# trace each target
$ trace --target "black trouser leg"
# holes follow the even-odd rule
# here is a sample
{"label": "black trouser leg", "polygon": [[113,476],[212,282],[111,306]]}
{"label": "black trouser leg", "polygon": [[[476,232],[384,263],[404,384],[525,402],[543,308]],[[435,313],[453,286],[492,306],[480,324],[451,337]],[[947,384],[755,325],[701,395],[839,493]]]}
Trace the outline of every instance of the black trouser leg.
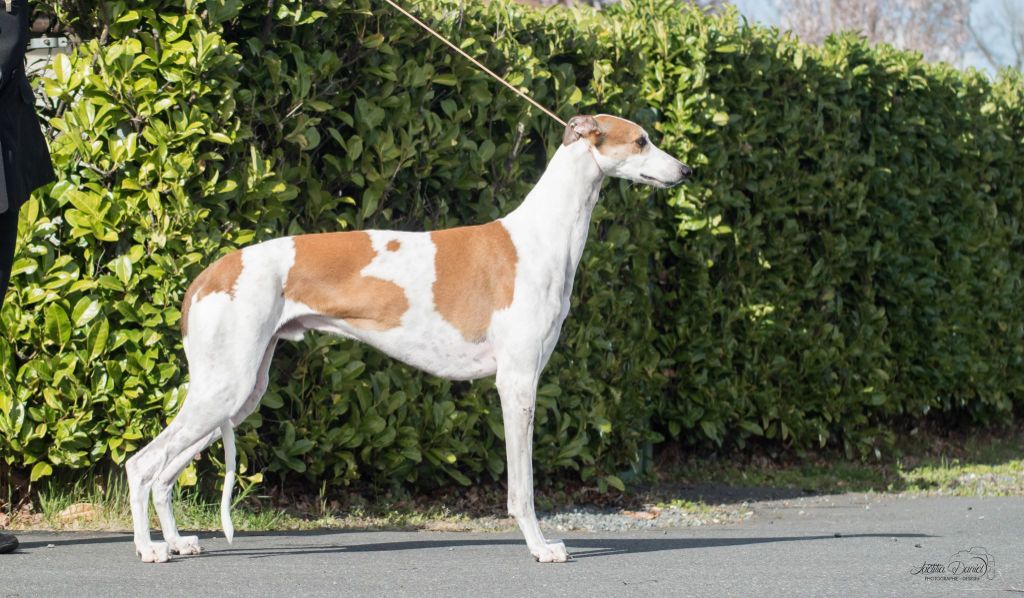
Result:
{"label": "black trouser leg", "polygon": [[0,307],[2,307],[8,286],[16,243],[18,219],[18,208],[12,208],[0,215]]}
{"label": "black trouser leg", "polygon": [[[2,307],[10,276],[17,235],[18,209],[14,208],[0,214],[0,307]],[[12,552],[17,549],[19,543],[16,537],[7,533],[0,532],[0,554]]]}

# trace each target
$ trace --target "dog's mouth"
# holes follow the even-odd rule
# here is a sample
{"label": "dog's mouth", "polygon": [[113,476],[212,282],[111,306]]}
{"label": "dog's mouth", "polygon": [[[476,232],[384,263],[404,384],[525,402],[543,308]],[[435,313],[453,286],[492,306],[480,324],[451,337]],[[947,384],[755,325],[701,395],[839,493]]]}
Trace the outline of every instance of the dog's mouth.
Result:
{"label": "dog's mouth", "polygon": [[640,176],[643,181],[660,188],[668,188],[673,187],[683,182],[686,178],[684,177],[672,182],[667,182],[663,180],[641,173]]}

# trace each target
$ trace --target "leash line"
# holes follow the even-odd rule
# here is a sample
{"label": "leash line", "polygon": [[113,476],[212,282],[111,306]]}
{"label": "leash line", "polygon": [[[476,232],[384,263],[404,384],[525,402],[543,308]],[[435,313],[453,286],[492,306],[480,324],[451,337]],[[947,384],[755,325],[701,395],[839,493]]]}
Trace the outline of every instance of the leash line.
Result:
{"label": "leash line", "polygon": [[404,9],[392,0],[383,0],[394,8],[447,45],[496,80],[520,96],[534,106],[556,121],[564,127],[567,123],[523,92],[518,89],[496,74],[484,65],[413,15]]}

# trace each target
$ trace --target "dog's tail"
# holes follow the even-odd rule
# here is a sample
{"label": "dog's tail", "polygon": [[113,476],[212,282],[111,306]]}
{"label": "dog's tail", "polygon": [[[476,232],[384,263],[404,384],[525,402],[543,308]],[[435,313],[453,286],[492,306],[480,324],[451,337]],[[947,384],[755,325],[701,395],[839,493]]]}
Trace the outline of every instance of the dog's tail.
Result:
{"label": "dog's tail", "polygon": [[233,540],[234,529],[230,514],[230,510],[232,499],[232,491],[235,479],[236,459],[236,450],[233,431],[230,419],[221,424],[221,430],[225,456],[225,476],[221,504],[221,521],[225,536],[230,544]]}

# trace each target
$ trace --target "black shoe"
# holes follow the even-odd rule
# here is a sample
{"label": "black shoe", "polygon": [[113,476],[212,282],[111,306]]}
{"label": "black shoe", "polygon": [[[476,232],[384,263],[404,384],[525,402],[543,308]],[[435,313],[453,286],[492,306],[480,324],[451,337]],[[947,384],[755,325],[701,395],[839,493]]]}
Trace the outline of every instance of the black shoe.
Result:
{"label": "black shoe", "polygon": [[10,553],[17,549],[19,543],[16,537],[12,534],[4,533],[0,533],[0,554]]}

